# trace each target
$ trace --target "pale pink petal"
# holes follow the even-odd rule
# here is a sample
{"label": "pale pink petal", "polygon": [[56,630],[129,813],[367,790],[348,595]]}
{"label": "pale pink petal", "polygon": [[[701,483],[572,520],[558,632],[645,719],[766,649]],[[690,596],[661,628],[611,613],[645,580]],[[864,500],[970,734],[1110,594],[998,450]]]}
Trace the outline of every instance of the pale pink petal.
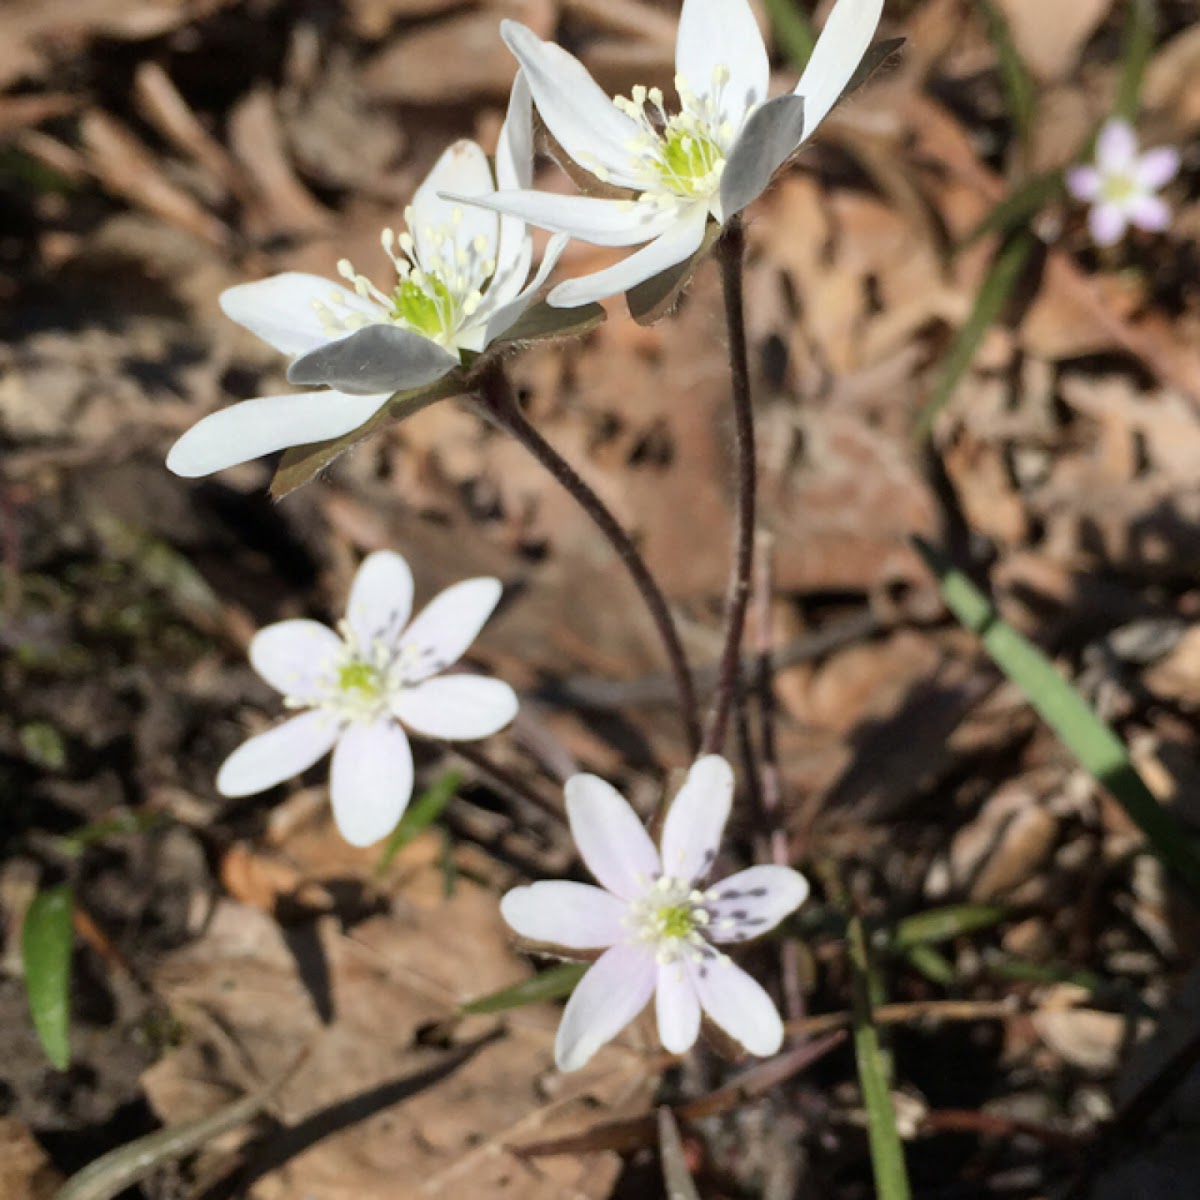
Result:
{"label": "pale pink petal", "polygon": [[622,941],[626,932],[622,919],[627,911],[627,905],[609,892],[591,885],[568,881],[545,881],[509,890],[501,900],[501,913],[506,921],[518,935],[532,941],[570,949],[585,950],[611,947]]}
{"label": "pale pink petal", "polygon": [[294,619],[272,624],[259,631],[250,642],[249,657],[251,664],[260,677],[285,696],[303,704],[313,704],[331,681],[334,664],[343,647],[341,639],[328,627],[313,620]]}
{"label": "pale pink petal", "polygon": [[1164,200],[1157,196],[1145,195],[1136,198],[1127,205],[1126,212],[1130,223],[1143,230],[1150,232],[1162,232],[1169,228],[1171,221],[1171,210]]}
{"label": "pale pink petal", "polygon": [[572,834],[581,857],[594,877],[607,889],[625,900],[637,899],[660,873],[659,855],[637,814],[617,791],[599,777],[587,773],[570,777],[565,786],[566,807]]}
{"label": "pale pink petal", "polygon": [[466,674],[454,674],[431,679],[400,691],[392,698],[391,711],[407,728],[428,737],[455,740],[474,740],[490,736],[509,724],[517,714],[519,704],[516,694],[508,684],[496,679]]}
{"label": "pale pink petal", "polygon": [[803,904],[809,893],[808,881],[793,869],[778,865],[761,865],[739,872],[713,885],[708,895],[716,894],[707,904],[713,919],[705,932],[714,942],[723,943],[741,942],[764,934]]}
{"label": "pale pink petal", "polygon": [[487,576],[459,582],[437,595],[417,616],[403,633],[400,644],[406,682],[416,683],[454,664],[466,652],[493,611],[502,594],[502,586],[499,580]]}
{"label": "pale pink petal", "polygon": [[753,978],[727,958],[714,956],[688,965],[703,1010],[714,1023],[752,1054],[766,1056],[776,1053],[781,1046],[784,1032],[780,1016],[770,996]]}
{"label": "pale pink petal", "polygon": [[362,561],[354,578],[347,606],[346,619],[350,629],[361,648],[368,649],[381,642],[389,647],[396,644],[411,614],[413,591],[413,578],[408,564],[400,555],[388,550],[372,552]]}
{"label": "pale pink petal", "polygon": [[665,1049],[674,1054],[683,1054],[693,1046],[699,1033],[701,1018],[701,1006],[692,978],[682,961],[659,965],[656,995],[656,1013],[660,1039]]}
{"label": "pale pink petal", "polygon": [[371,395],[353,395],[331,390],[253,398],[208,415],[180,437],[171,448],[165,464],[174,474],[188,478],[203,476],[282,449],[342,436],[361,426],[391,397],[391,393]]}
{"label": "pale pink petal", "polygon": [[701,97],[714,91],[714,73],[723,69],[730,75],[721,91],[721,119],[730,122],[734,130],[739,128],[748,109],[765,101],[769,82],[769,65],[767,51],[750,5],[744,0],[684,0],[676,39],[676,69],[693,93]]}
{"label": "pale pink petal", "polygon": [[1106,176],[1131,173],[1135,167],[1138,150],[1136,134],[1130,123],[1118,118],[1112,118],[1106,122],[1096,139],[1096,162],[1102,174]]}
{"label": "pale pink petal", "polygon": [[731,808],[734,785],[733,772],[728,762],[718,755],[707,755],[697,760],[690,769],[686,780],[668,810],[662,833],[662,870],[668,876],[693,881],[707,874],[713,865]]}
{"label": "pale pink petal", "polygon": [[330,787],[334,818],[341,835],[353,846],[366,846],[378,841],[392,832],[410,801],[413,783],[413,761],[408,740],[402,728],[388,717],[369,724],[350,725],[338,742],[332,761]]}
{"label": "pale pink petal", "polygon": [[328,279],[307,273],[287,272],[258,281],[235,286],[224,291],[218,300],[225,314],[284,354],[297,355],[306,353],[331,340],[331,335],[321,318],[320,310],[325,309],[338,314],[363,316],[378,320],[379,313],[371,304],[352,291]]}
{"label": "pale pink petal", "polygon": [[697,204],[686,210],[673,226],[652,242],[609,268],[559,284],[548,294],[548,303],[556,307],[570,308],[585,305],[628,290],[688,258],[698,249],[704,237],[708,213],[703,205]]}
{"label": "pale pink petal", "polygon": [[1103,179],[1099,171],[1095,166],[1085,164],[1071,167],[1065,174],[1065,182],[1069,194],[1077,200],[1084,202],[1094,201],[1100,194],[1103,186]]}
{"label": "pale pink petal", "polygon": [[1174,147],[1160,146],[1149,150],[1141,156],[1136,166],[1134,174],[1137,181],[1144,189],[1155,190],[1164,186],[1177,175],[1180,165],[1180,154]]}
{"label": "pale pink petal", "polygon": [[1093,242],[1102,247],[1114,245],[1124,236],[1127,226],[1126,210],[1123,206],[1109,202],[1103,202],[1093,206],[1089,213],[1088,222]]}
{"label": "pale pink petal", "polygon": [[268,789],[303,772],[324,756],[337,741],[341,727],[335,719],[321,710],[313,710],[294,717],[266,732],[251,738],[235,750],[220,768],[216,782],[218,793],[230,797],[249,796]]}
{"label": "pale pink petal", "polygon": [[641,1012],[653,994],[657,978],[657,966],[652,952],[644,948],[619,945],[606,951],[586,973],[567,1003],[556,1038],[555,1057],[559,1069],[565,1072],[581,1069],[601,1046],[608,1042]]}

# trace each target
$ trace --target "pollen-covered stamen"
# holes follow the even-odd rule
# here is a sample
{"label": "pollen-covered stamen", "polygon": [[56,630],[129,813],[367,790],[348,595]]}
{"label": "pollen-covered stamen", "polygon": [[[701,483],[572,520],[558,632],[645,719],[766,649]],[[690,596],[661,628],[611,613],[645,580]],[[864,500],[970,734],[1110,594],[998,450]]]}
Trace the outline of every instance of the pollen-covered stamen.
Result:
{"label": "pollen-covered stamen", "polygon": [[727,66],[715,67],[708,88],[697,94],[681,73],[674,80],[682,111],[669,115],[664,106],[662,92],[659,88],[633,87],[630,98],[615,97],[614,106],[638,124],[640,133],[625,146],[630,155],[629,175],[643,181],[646,195],[670,201],[708,199],[717,194],[726,159],[736,131],[723,115],[722,97],[731,75]]}
{"label": "pollen-covered stamen", "polygon": [[629,931],[630,940],[652,948],[659,963],[668,964],[682,960],[699,961],[720,956],[709,943],[704,933],[711,921],[707,896],[695,888],[689,880],[662,875],[648,887],[641,897],[630,903],[623,921]]}

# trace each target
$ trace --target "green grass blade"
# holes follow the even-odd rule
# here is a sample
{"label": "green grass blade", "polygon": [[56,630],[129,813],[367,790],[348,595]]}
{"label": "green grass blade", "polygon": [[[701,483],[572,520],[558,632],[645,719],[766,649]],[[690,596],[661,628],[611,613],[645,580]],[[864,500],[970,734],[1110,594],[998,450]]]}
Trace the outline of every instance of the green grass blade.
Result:
{"label": "green grass blade", "polygon": [[1065,187],[1062,171],[1054,170],[1031,177],[998,202],[956,247],[954,253],[959,254],[989,234],[997,233],[1005,237],[1026,227],[1034,216],[1050,201],[1064,193]]}
{"label": "green grass blade", "polygon": [[809,60],[816,41],[816,35],[810,20],[798,5],[798,0],[766,0],[767,14],[778,45],[795,71],[802,71]]}
{"label": "green grass blade", "polygon": [[1037,241],[1032,234],[1023,233],[1014,237],[1002,247],[994,259],[966,322],[959,331],[943,361],[930,398],[918,416],[913,436],[919,442],[928,437],[936,418],[954,393],[970,365],[987,331],[1002,312]]}
{"label": "green grass blade", "polygon": [[855,917],[848,925],[848,942],[853,981],[853,1036],[859,1079],[867,1115],[870,1152],[878,1200],[910,1200],[910,1192],[902,1143],[898,1132],[885,1061],[881,1049],[877,1030],[873,1023],[870,996],[874,989],[865,933],[861,921]]}
{"label": "green grass blade", "polygon": [[931,982],[940,986],[949,988],[957,982],[957,973],[954,964],[938,950],[927,944],[918,944],[905,951],[904,957],[911,967]]}
{"label": "green grass blade", "polygon": [[890,943],[893,949],[904,951],[920,945],[927,945],[949,940],[993,926],[1006,918],[1008,910],[1002,906],[981,904],[963,904],[932,909],[904,918],[896,924]]}
{"label": "green grass blade", "polygon": [[1133,123],[1138,115],[1142,82],[1147,65],[1153,53],[1157,31],[1157,16],[1155,0],[1127,0],[1128,5],[1123,39],[1122,68],[1113,114]]}
{"label": "green grass blade", "polygon": [[399,851],[435,821],[454,797],[462,782],[462,774],[454,769],[444,773],[410,805],[383,847],[375,872],[377,878],[385,873]]}
{"label": "green grass blade", "polygon": [[958,620],[980,638],[986,651],[1004,674],[1021,689],[1031,705],[1086,770],[1110,792],[1145,835],[1152,849],[1196,897],[1200,897],[1200,857],[1182,825],[1160,804],[1137,771],[1127,749],[1115,732],[1101,719],[1041,651],[1001,618],[985,596],[969,579],[929,545],[916,538],[917,547],[936,576],[945,601]]}
{"label": "green grass blade", "polygon": [[977,5],[983,12],[988,28],[989,38],[998,56],[1003,86],[1007,97],[1009,111],[1021,145],[1027,144],[1036,113],[1037,101],[1037,90],[1019,54],[1006,18],[994,0],[976,0]]}
{"label": "green grass blade", "polygon": [[70,885],[63,884],[39,892],[30,905],[24,921],[22,935],[22,953],[26,992],[34,1027],[49,1060],[59,1070],[66,1070],[70,1062],[69,1025],[69,988],[73,934],[72,913],[73,895]]}
{"label": "green grass blade", "polygon": [[578,983],[590,964],[569,962],[546,970],[526,980],[462,1005],[459,1011],[464,1014],[489,1014],[537,1003],[559,999],[569,994]]}

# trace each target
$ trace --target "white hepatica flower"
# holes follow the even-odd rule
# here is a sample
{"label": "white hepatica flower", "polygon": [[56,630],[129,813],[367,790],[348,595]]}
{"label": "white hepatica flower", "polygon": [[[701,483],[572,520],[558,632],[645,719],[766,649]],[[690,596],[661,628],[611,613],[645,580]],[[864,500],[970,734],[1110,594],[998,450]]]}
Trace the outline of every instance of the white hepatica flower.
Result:
{"label": "white hepatica flower", "polygon": [[1113,118],[1106,122],[1096,140],[1094,164],[1076,165],[1066,173],[1067,188],[1073,197],[1091,205],[1088,222],[1093,240],[1100,246],[1113,246],[1123,237],[1129,225],[1151,232],[1161,232],[1170,225],[1170,211],[1166,203],[1155,193],[1177,175],[1180,162],[1179,152],[1171,146],[1156,147],[1140,154],[1134,129],[1124,120]]}
{"label": "white hepatica flower", "polygon": [[631,98],[609,99],[575,57],[512,20],[502,22],[502,36],[520,63],[545,126],[571,158],[600,181],[630,190],[636,198],[616,199],[552,195],[531,190],[505,191],[473,202],[600,246],[648,245],[611,268],[557,285],[548,298],[553,306],[574,307],[624,291],[688,258],[702,243],[708,218],[723,224],[760,195],[777,169],[811,134],[843,93],[869,46],[882,12],[883,0],[837,0],[795,92],[768,101],[769,65],[766,49],[747,0],[684,0],[676,44],[676,85],[681,111],[668,114],[659,88],[634,87]]}
{"label": "white hepatica flower", "polygon": [[290,619],[264,628],[250,642],[250,660],[258,675],[284,695],[286,706],[306,711],[243,743],[223,764],[216,779],[219,792],[232,797],[257,794],[307,769],[332,749],[331,796],[335,821],[347,842],[365,847],[390,833],[412,797],[413,760],[405,728],[438,739],[472,740],[490,736],[514,719],[518,705],[514,691],[502,681],[465,674],[434,677],[462,656],[494,609],[502,591],[498,579],[472,578],[441,592],[409,623],[414,581],[404,558],[383,550],[366,557],[355,576],[346,615],[337,632],[313,620]]}
{"label": "white hepatica flower", "polygon": [[578,984],[565,1010],[556,1040],[556,1062],[564,1072],[580,1068],[655,997],[658,1030],[665,1049],[682,1054],[695,1043],[703,1014],[754,1055],[773,1055],[782,1044],[783,1028],[777,1009],[763,988],[716,947],[763,935],[805,901],[809,886],[801,874],[783,866],[755,866],[714,884],[706,883],[732,803],[733,774],[726,760],[714,755],[697,759],[668,813],[663,827],[661,855],[630,805],[608,784],[593,775],[577,775],[566,783],[566,802],[571,829],[581,857],[602,887],[566,881],[543,881],[507,892],[502,901],[502,916],[519,935],[564,951],[603,951]]}
{"label": "white hepatica flower", "polygon": [[566,238],[553,240],[533,281],[527,281],[534,251],[523,221],[441,198],[448,190],[471,198],[529,185],[532,177],[531,101],[525,79],[518,73],[498,143],[495,178],[481,147],[464,139],[448,147],[417,191],[405,215],[407,231],[384,230],[381,241],[397,277],[391,289],[379,289],[344,260],[338,266],[350,288],[312,274],[289,272],[226,290],[219,299],[224,313],[286,355],[296,356],[289,371],[290,382],[329,389],[264,397],[242,402],[203,419],[175,443],[166,462],[171,471],[189,477],[204,475],[280,449],[338,437],[359,427],[398,391],[428,386],[463,364],[463,352],[479,352],[508,330],[527,308],[559,256]]}

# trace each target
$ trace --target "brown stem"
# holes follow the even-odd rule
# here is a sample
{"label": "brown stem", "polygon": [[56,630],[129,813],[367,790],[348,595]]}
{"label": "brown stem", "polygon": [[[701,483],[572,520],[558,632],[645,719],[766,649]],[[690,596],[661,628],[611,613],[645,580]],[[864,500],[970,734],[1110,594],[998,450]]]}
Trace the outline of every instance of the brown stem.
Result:
{"label": "brown stem", "polygon": [[696,696],[691,672],[667,603],[632,539],[617,521],[602,500],[528,420],[522,411],[502,366],[497,363],[486,367],[479,379],[479,402],[485,414],[518,441],[572,496],[610,543],[627,569],[644,601],[664,646],[675,682],[689,753],[695,755],[700,742],[700,730]]}
{"label": "brown stem", "polygon": [[473,743],[444,742],[445,748],[471,765],[503,790],[561,821],[565,815],[563,805],[547,799],[512,772],[494,761]]}
{"label": "brown stem", "polygon": [[719,753],[723,747],[732,705],[737,695],[741,645],[750,590],[754,542],[757,471],[754,428],[743,301],[744,230],[740,217],[731,218],[715,248],[720,268],[728,334],[734,411],[737,487],[735,546],[727,596],[724,642],[720,664],[717,690],[704,736],[701,753]]}

